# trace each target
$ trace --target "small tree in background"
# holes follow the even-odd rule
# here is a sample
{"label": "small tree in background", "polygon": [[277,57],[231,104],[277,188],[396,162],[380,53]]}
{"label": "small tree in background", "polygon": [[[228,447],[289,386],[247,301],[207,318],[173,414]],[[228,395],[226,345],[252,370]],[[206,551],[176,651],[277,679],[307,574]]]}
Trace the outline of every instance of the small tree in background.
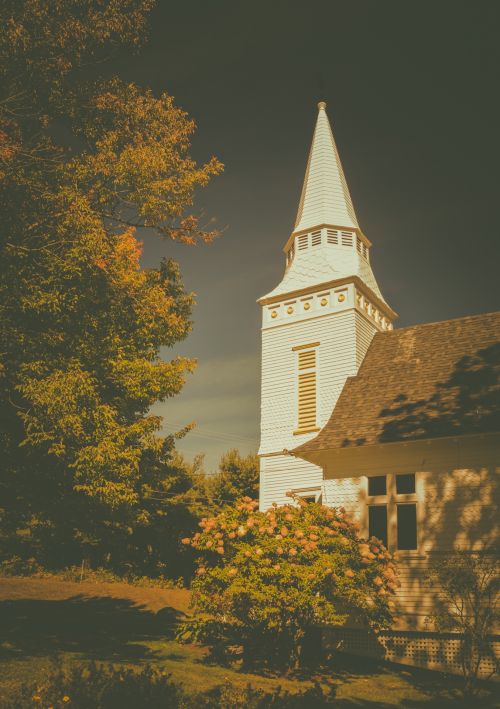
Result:
{"label": "small tree in background", "polygon": [[478,690],[478,681],[483,660],[491,658],[495,666],[492,674],[498,673],[498,661],[495,657],[491,645],[491,635],[499,620],[498,604],[500,592],[500,567],[498,549],[477,552],[461,551],[434,560],[430,567],[427,579],[431,586],[439,589],[439,606],[437,611],[429,617],[438,631],[458,632],[462,635],[461,654],[462,673],[465,679],[464,693],[468,696],[476,694]]}
{"label": "small tree in background", "polygon": [[256,512],[257,503],[246,497],[232,508],[228,507],[216,517],[203,519],[200,524],[202,531],[182,541],[203,553],[192,587],[192,601],[196,619],[180,628],[179,640],[198,640],[208,643],[219,656],[231,657],[236,646],[243,647],[243,661],[247,665],[259,662],[291,670],[300,664],[302,645],[306,631],[318,624],[341,625],[351,616],[375,629],[388,625],[392,619],[390,598],[397,586],[395,570],[390,553],[376,540],[359,540],[356,526],[343,512],[316,504],[307,504],[297,498],[295,505],[274,506],[266,512]]}
{"label": "small tree in background", "polygon": [[237,449],[230,449],[220,459],[218,472],[207,478],[207,492],[214,505],[221,508],[226,504],[236,501],[244,497],[256,498],[258,494],[259,482],[259,464],[257,454],[251,454],[243,457]]}

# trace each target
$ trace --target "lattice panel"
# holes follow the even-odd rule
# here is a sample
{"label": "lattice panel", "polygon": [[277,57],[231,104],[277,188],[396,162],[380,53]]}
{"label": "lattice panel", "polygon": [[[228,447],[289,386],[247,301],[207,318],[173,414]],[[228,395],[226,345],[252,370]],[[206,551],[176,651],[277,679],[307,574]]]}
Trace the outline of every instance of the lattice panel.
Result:
{"label": "lattice panel", "polygon": [[[361,629],[347,629],[337,630],[331,629],[324,632],[324,642],[326,648],[351,654],[372,657],[389,661],[396,663],[407,664],[419,667],[444,671],[456,674],[461,674],[460,652],[461,648],[461,638],[455,634],[387,632],[382,632],[377,636]],[[491,657],[483,659],[480,672],[482,677],[488,677],[492,675],[500,657],[500,636],[493,636],[490,643],[491,651]]]}

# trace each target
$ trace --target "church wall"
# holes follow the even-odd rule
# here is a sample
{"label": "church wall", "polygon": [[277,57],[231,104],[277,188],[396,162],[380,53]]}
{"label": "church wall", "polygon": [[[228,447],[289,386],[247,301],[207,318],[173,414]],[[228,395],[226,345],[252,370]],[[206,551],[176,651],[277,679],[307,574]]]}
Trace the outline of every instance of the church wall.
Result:
{"label": "church wall", "polygon": [[373,326],[374,325],[356,310],[356,318],[355,322],[356,330],[356,340],[357,344],[356,351],[356,372],[361,365],[370,344],[376,331]]}
{"label": "church wall", "polygon": [[261,458],[260,465],[260,501],[261,509],[267,509],[274,501],[279,505],[291,503],[291,499],[285,493],[292,490],[304,492],[308,490],[312,492],[321,490],[323,475],[321,468],[300,459],[285,455],[274,456]]}
{"label": "church wall", "polygon": [[[499,478],[500,466],[480,464],[482,458],[481,443],[478,439],[476,455],[478,463],[477,467],[432,471],[417,471],[418,539],[418,551],[395,552],[398,563],[398,578],[401,585],[396,596],[397,610],[392,630],[385,631],[376,639],[360,629],[350,628],[327,633],[327,644],[351,653],[380,657],[397,662],[460,673],[459,655],[460,641],[458,636],[438,634],[429,619],[440,600],[440,589],[429,586],[425,579],[430,562],[460,549],[483,549],[499,538],[499,524],[498,514],[500,491]],[[355,478],[331,479],[325,480],[323,486],[325,504],[345,508],[361,526],[361,534],[367,537],[367,476]],[[500,657],[500,628],[491,628],[493,651]],[[492,671],[492,660],[484,660],[482,672],[485,677]],[[379,467],[375,474],[394,473],[394,468],[386,467],[384,472]]]}
{"label": "church wall", "polygon": [[[430,471],[416,471],[417,489],[418,551],[402,552],[391,549],[399,559],[398,564],[401,586],[397,595],[399,614],[396,624],[397,629],[429,629],[425,620],[433,607],[438,589],[430,589],[424,582],[429,560],[454,550],[467,549],[481,549],[498,540],[500,523],[498,517],[500,490],[499,479],[500,467],[492,466],[436,472]],[[367,476],[356,478],[333,479],[324,481],[324,502],[330,506],[343,507],[361,526],[361,536],[368,536],[367,521]],[[394,470],[386,470],[388,475]]]}
{"label": "church wall", "polygon": [[266,455],[280,453],[284,450],[290,450],[316,435],[318,431],[294,436],[297,425],[297,354],[292,347],[319,342],[317,348],[317,418],[318,430],[327,423],[347,377],[355,374],[376,331],[374,324],[370,322],[357,310],[352,309],[341,312],[297,321],[277,327],[263,328],[262,337],[261,445],[259,452],[261,456],[261,477],[260,500],[261,508],[265,510],[273,501],[278,503],[289,501],[285,494],[289,490],[313,486],[321,487],[322,475],[321,468],[300,459],[284,455],[266,457]]}

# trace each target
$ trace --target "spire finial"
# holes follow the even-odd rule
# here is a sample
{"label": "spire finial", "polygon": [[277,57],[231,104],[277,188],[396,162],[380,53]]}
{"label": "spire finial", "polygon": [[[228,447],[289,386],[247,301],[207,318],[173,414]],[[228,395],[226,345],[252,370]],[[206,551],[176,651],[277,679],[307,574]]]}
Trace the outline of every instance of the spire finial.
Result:
{"label": "spire finial", "polygon": [[334,225],[342,227],[359,228],[340,160],[326,112],[326,102],[322,101],[317,104],[319,110],[317,116],[316,124],[295,225],[294,232],[306,230],[324,224]]}

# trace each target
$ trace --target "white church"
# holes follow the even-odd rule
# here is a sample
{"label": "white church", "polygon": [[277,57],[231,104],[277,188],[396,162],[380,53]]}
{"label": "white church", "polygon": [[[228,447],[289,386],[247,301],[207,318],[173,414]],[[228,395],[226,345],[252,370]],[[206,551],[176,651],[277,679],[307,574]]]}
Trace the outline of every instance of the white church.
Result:
{"label": "white church", "polygon": [[[345,650],[436,669],[459,671],[459,640],[435,633],[427,620],[439,589],[428,589],[423,582],[429,558],[456,549],[478,549],[498,540],[500,437],[499,388],[500,356],[500,312],[397,329],[393,328],[397,315],[383,297],[370,265],[371,242],[360,229],[326,111],[326,104],[321,101],[294,228],[285,246],[285,273],[280,283],[258,301],[262,307],[262,365],[260,471],[260,507],[290,503],[289,492],[332,506],[343,507],[360,523],[363,536],[377,536],[399,559],[401,585],[395,627],[374,639],[360,628],[346,628],[333,640]],[[500,651],[498,634],[492,645]],[[484,672],[489,674],[492,665],[485,662]]]}

